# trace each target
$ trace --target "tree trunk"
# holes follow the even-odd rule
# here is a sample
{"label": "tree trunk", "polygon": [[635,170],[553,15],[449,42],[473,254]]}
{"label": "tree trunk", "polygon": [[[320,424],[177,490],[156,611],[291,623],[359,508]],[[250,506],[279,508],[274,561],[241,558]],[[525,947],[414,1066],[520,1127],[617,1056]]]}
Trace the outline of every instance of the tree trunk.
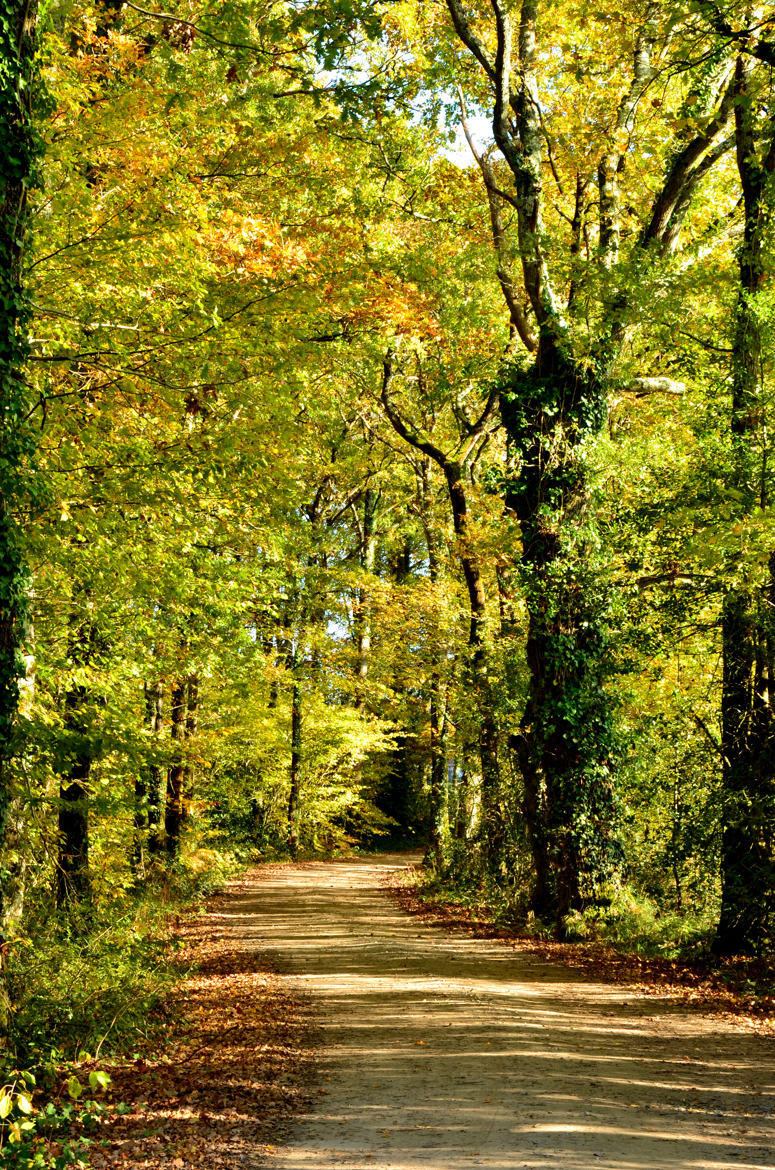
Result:
{"label": "tree trunk", "polygon": [[772,743],[771,718],[764,721],[757,711],[757,693],[762,687],[761,664],[757,650],[757,617],[744,590],[734,590],[725,598],[722,618],[723,685],[722,691],[723,809],[722,860],[722,908],[714,944],[716,954],[736,954],[757,950],[767,938],[767,921],[772,909],[771,816],[771,767]]}
{"label": "tree trunk", "polygon": [[449,834],[446,774],[447,769],[446,756],[446,703],[438,670],[434,672],[431,684],[430,711],[431,754],[430,793],[431,816],[430,839],[431,852],[435,867],[440,873],[445,867],[445,843]]}
{"label": "tree trunk", "polygon": [[[151,762],[146,773],[139,769],[136,775],[134,789],[134,840],[132,866],[133,873],[140,879],[144,876],[148,855],[158,853],[161,848],[160,819],[161,805],[161,771],[157,764]],[[163,684],[160,680],[152,684],[144,683],[146,725],[151,735],[152,751],[156,751],[156,743],[161,731],[163,719]]]}
{"label": "tree trunk", "polygon": [[[25,784],[21,777],[17,777],[10,787],[5,825],[3,869],[0,903],[0,940],[5,939],[22,919],[26,890],[26,878],[30,860],[29,849],[29,802]],[[34,633],[31,620],[26,620],[23,635],[25,674],[20,681],[19,716],[30,716],[35,689]],[[2,992],[0,988],[0,1021],[2,1018]]]}
{"label": "tree trunk", "polygon": [[[475,60],[492,95],[492,132],[509,174],[499,173],[497,190],[483,167],[488,195],[514,208],[523,288],[531,311],[530,330],[515,328],[533,362],[526,371],[519,361],[507,366],[502,379],[501,412],[517,471],[505,490],[505,502],[522,527],[521,580],[529,618],[527,657],[530,680],[527,702],[516,746],[523,768],[529,833],[536,865],[535,907],[556,924],[610,873],[616,856],[611,713],[605,690],[607,596],[594,565],[590,499],[583,470],[583,446],[598,433],[606,417],[605,386],[625,337],[628,302],[624,283],[605,279],[599,332],[591,350],[574,350],[574,334],[561,293],[566,277],[561,265],[553,278],[554,249],[547,249],[543,218],[546,173],[555,166],[548,148],[550,109],[540,91],[539,75],[548,56],[540,51],[541,5],[535,0],[512,4],[491,0],[489,30],[484,7],[471,25],[462,0],[445,0],[455,34]],[[702,86],[696,132],[677,131],[668,171],[653,201],[651,218],[633,246],[633,256],[664,257],[674,248],[697,184],[729,147],[724,133],[733,105],[726,76],[719,86]],[[658,36],[666,36],[658,4],[645,4],[635,37],[630,84],[619,99],[609,137],[598,160],[599,272],[615,272],[622,240],[620,182],[626,163],[626,143],[643,97],[657,70],[652,54]],[[568,254],[573,269],[578,252],[583,193],[578,186]],[[504,246],[494,225],[499,281]],[[503,289],[514,326],[514,289]],[[578,302],[577,284],[572,284],[566,306]]]}
{"label": "tree trunk", "polygon": [[170,702],[171,736],[176,745],[175,757],[168,769],[167,778],[165,814],[165,849],[170,860],[174,860],[179,854],[181,833],[183,818],[183,780],[184,776],[183,745],[185,731],[187,679],[178,677],[172,688]]}
{"label": "tree trunk", "polygon": [[[58,821],[59,841],[57,875],[57,905],[63,907],[72,903],[86,903],[91,895],[89,868],[89,783],[94,754],[90,709],[96,702],[84,680],[71,683],[64,700],[65,743],[68,763],[61,773]],[[74,669],[79,672],[89,667],[101,641],[91,613],[91,592],[88,586],[78,581],[73,587],[69,636],[68,655]]]}
{"label": "tree trunk", "polygon": [[[163,835],[162,812],[164,797],[162,770],[156,763],[150,765],[148,775],[147,821],[148,833],[148,852],[152,855],[160,854],[163,848]],[[160,741],[164,718],[164,685],[161,679],[150,686],[146,685],[146,710],[149,729],[154,740]]]}
{"label": "tree trunk", "polygon": [[[459,557],[468,594],[470,617],[469,637],[471,681],[479,719],[479,750],[482,772],[482,815],[479,836],[485,868],[492,869],[499,863],[504,837],[500,805],[500,771],[498,753],[499,738],[495,707],[495,695],[490,680],[486,639],[487,613],[484,580],[477,552],[472,545],[462,464],[447,454],[403,419],[391,398],[391,385],[393,378],[393,352],[389,351],[384,361],[381,400],[386,414],[395,431],[407,442],[435,462],[443,472],[446,480],[457,542],[456,552]],[[479,435],[495,398],[492,394],[479,423],[472,428],[472,435]]]}
{"label": "tree trunk", "polygon": [[302,702],[301,687],[298,680],[294,680],[292,691],[291,714],[291,765],[287,820],[289,849],[291,855],[294,859],[298,853],[298,806],[299,802],[302,741]]}
{"label": "tree trunk", "polygon": [[189,813],[189,808],[193,795],[195,775],[191,751],[197,730],[199,705],[199,676],[195,673],[191,673],[187,680],[186,703],[186,712],[184,736],[187,748],[186,764],[184,768],[183,781],[182,820],[185,820]]}
{"label": "tree trunk", "polygon": [[[35,61],[37,20],[37,6],[34,0],[10,0],[0,23],[0,59],[4,62],[0,82],[0,125],[3,139],[0,156],[0,852],[4,855],[12,823],[16,821],[10,764],[16,750],[19,681],[25,676],[23,650],[28,574],[14,513],[28,497],[29,460],[35,446],[29,421],[29,389],[23,372],[27,357],[31,306],[22,282],[22,257],[28,225],[28,192],[35,184],[35,172],[39,147],[33,124],[31,104],[37,85]],[[0,856],[0,925],[3,935],[18,903],[20,887],[13,868]]]}
{"label": "tree trunk", "polygon": [[[432,647],[429,713],[431,746],[430,779],[430,851],[436,871],[443,872],[445,865],[445,846],[449,833],[449,819],[447,795],[446,732],[447,722],[447,698],[444,684],[443,669],[445,654],[440,632],[434,619],[430,632]],[[431,585],[439,586],[440,572],[438,541],[431,519],[430,466],[426,458],[418,478],[418,509],[426,541]]]}
{"label": "tree trunk", "polygon": [[522,532],[521,579],[528,612],[527,662],[529,673],[528,701],[514,744],[524,780],[524,814],[535,867],[534,911],[557,923],[610,873],[613,854],[614,810],[611,713],[604,686],[607,648],[605,630],[606,590],[596,575],[585,537],[586,481],[577,448],[585,437],[598,431],[606,415],[603,387],[563,357],[558,346],[543,339],[533,368],[525,372],[514,370],[504,382],[500,408],[512,453],[519,461],[520,472],[507,488],[506,505],[520,522]]}
{"label": "tree trunk", "polygon": [[[366,708],[366,687],[369,669],[371,650],[371,629],[372,619],[369,586],[363,583],[356,591],[355,606],[355,625],[357,658],[356,675],[356,694],[355,705],[360,711]],[[363,495],[363,516],[361,533],[360,566],[365,574],[373,575],[376,555],[376,521],[379,493],[371,488],[367,488]]]}
{"label": "tree trunk", "polygon": [[444,468],[452,508],[454,528],[458,539],[458,553],[468,594],[470,615],[469,636],[471,680],[479,719],[479,737],[478,746],[482,772],[482,818],[480,836],[485,868],[495,868],[501,858],[504,841],[500,796],[499,735],[495,711],[495,696],[489,676],[489,659],[486,642],[487,608],[484,580],[478,557],[470,542],[467,503],[461,469],[458,464],[448,460]]}
{"label": "tree trunk", "polygon": [[62,781],[60,787],[60,804],[58,820],[59,844],[57,875],[57,903],[60,908],[73,903],[86,903],[92,894],[89,872],[89,828],[88,811],[91,759],[87,749],[77,754],[67,775]]}
{"label": "tree trunk", "polygon": [[[762,587],[739,585],[725,597],[722,616],[723,689],[722,693],[723,819],[721,862],[722,906],[713,951],[724,955],[758,952],[770,941],[775,901],[775,866],[773,860],[775,801],[775,721],[771,704],[775,691],[775,624],[771,615],[775,601],[775,553],[770,557],[767,579]],[[775,139],[770,125],[763,131],[765,144],[760,155],[754,105],[749,92],[750,63],[740,56],[736,65],[735,139],[745,218],[743,243],[739,253],[739,291],[733,338],[731,435],[734,461],[733,485],[743,502],[744,514],[769,505],[769,486],[766,459],[766,402],[762,377],[762,336],[757,298],[764,288],[766,275],[765,234],[769,210],[768,188],[775,165]]]}
{"label": "tree trunk", "polygon": [[[89,870],[89,782],[92,763],[92,748],[88,735],[86,716],[87,691],[83,685],[75,685],[65,697],[65,726],[69,742],[69,766],[60,781],[58,825],[57,905],[61,908],[69,904],[87,902],[91,894]],[[82,666],[88,661],[88,654],[79,660]]]}

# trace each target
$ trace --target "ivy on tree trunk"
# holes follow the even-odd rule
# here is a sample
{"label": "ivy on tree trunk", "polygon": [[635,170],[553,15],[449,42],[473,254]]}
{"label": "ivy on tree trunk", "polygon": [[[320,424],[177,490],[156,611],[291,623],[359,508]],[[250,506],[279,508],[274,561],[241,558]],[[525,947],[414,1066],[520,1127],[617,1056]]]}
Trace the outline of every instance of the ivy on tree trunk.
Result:
{"label": "ivy on tree trunk", "polygon": [[[37,178],[39,143],[33,119],[32,102],[35,90],[37,5],[34,0],[5,0],[0,21],[0,852],[5,839],[12,799],[9,765],[15,750],[16,716],[19,697],[19,680],[24,674],[23,644],[28,576],[18,525],[19,508],[29,501],[28,472],[34,446],[29,420],[30,399],[24,370],[28,352],[28,333],[32,307],[22,281],[22,260],[28,224],[28,195]],[[5,930],[6,909],[15,899],[4,862],[0,862],[0,926]]]}
{"label": "ivy on tree trunk", "polygon": [[[772,615],[775,598],[775,556],[770,555],[763,583],[740,582],[728,591],[723,604],[722,623],[723,682],[722,695],[722,842],[721,855],[722,907],[713,949],[720,954],[758,952],[770,938],[775,900],[775,864],[773,860],[775,797],[775,724],[770,700],[775,690],[775,624]],[[762,370],[763,340],[757,299],[764,290],[768,270],[765,235],[772,206],[772,179],[775,168],[775,137],[769,124],[760,135],[756,127],[754,100],[750,90],[751,62],[740,54],[735,67],[735,142],[744,213],[744,232],[738,260],[739,288],[733,331],[731,438],[733,461],[733,486],[746,514],[770,506],[769,476],[766,464],[766,401]]]}

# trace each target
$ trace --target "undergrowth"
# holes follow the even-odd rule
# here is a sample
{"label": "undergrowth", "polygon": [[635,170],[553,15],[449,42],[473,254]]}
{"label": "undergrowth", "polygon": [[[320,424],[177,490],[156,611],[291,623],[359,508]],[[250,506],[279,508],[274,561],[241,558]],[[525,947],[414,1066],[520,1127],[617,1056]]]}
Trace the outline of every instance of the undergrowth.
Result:
{"label": "undergrowth", "polygon": [[621,951],[648,958],[663,958],[683,961],[704,960],[709,957],[714,928],[713,917],[707,912],[684,912],[662,908],[649,898],[637,895],[626,889],[615,891],[609,905],[572,912],[564,921],[564,938],[568,941],[602,941]]}
{"label": "undergrowth", "polygon": [[[234,855],[201,849],[186,854],[173,868],[150,870],[142,889],[64,913],[42,902],[25,921],[26,934],[10,943],[5,966],[5,982],[11,1006],[8,1031],[0,1054],[0,1165],[18,1170],[62,1170],[67,1166],[88,1166],[89,1129],[97,1129],[102,1111],[98,1098],[109,1079],[98,1067],[145,1045],[165,1024],[164,1000],[173,985],[186,973],[176,960],[177,946],[172,929],[173,917],[191,909],[242,867]],[[89,1070],[79,1079],[81,1068]]]}
{"label": "undergrowth", "polygon": [[708,956],[713,929],[713,917],[707,912],[680,912],[661,908],[647,897],[636,895],[625,887],[614,889],[602,904],[597,903],[567,916],[560,931],[552,924],[543,923],[528,910],[526,891],[518,886],[510,888],[480,881],[459,882],[430,870],[415,871],[414,883],[421,897],[451,906],[458,906],[498,927],[508,928],[515,936],[539,939],[561,939],[568,942],[600,942],[623,952],[645,957],[662,958],[687,961]]}

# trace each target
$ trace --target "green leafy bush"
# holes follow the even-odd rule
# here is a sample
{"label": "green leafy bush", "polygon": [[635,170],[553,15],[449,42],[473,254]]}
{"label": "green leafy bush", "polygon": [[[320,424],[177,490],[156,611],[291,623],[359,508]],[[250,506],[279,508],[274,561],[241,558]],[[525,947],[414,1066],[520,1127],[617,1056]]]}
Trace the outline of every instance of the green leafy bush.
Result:
{"label": "green leafy bush", "polygon": [[73,1075],[67,1079],[64,1089],[66,1096],[61,1100],[50,1100],[38,1108],[35,1102],[36,1077],[26,1070],[14,1072],[9,1080],[0,1090],[0,1164],[8,1170],[64,1170],[71,1167],[86,1167],[91,1146],[106,1107],[96,1098],[111,1082],[105,1071],[91,1070],[85,1083]]}
{"label": "green leafy bush", "polygon": [[98,1055],[148,1031],[148,1021],[173,976],[166,967],[163,940],[146,934],[128,917],[88,934],[73,934],[56,922],[49,923],[31,938],[17,940],[8,963],[8,984],[14,1006],[11,1041],[17,1062],[32,1067],[51,1058],[52,1051],[65,1060],[76,1060],[84,1051]]}
{"label": "green leafy bush", "polygon": [[697,957],[707,951],[713,928],[713,917],[707,912],[683,912],[662,909],[653,899],[623,889],[616,892],[608,906],[593,907],[568,915],[564,922],[565,936],[569,941],[596,939],[611,944],[619,950],[645,957],[658,957],[670,959],[685,959]]}
{"label": "green leafy bush", "polygon": [[16,939],[8,957],[6,979],[13,1010],[8,1048],[18,1066],[33,1069],[49,1061],[75,1061],[90,1052],[95,1057],[130,1048],[164,1018],[159,1004],[179,973],[170,962],[172,948],[167,921],[169,915],[210,894],[240,868],[236,857],[208,849],[185,852],[172,869],[160,872],[141,899],[124,898],[110,906],[64,917],[55,914],[30,923],[27,935]]}

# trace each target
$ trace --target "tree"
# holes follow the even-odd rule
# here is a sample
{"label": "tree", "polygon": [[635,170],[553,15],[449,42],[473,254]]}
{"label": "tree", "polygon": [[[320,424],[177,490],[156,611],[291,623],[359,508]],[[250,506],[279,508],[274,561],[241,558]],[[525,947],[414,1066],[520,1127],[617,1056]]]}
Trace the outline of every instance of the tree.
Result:
{"label": "tree", "polygon": [[[0,123],[3,139],[0,152],[0,848],[2,851],[11,815],[12,796],[10,762],[15,752],[16,722],[20,679],[25,673],[23,650],[27,612],[28,573],[19,530],[19,511],[30,507],[30,460],[34,447],[29,419],[30,397],[25,371],[29,350],[30,298],[24,286],[22,265],[29,222],[29,191],[37,182],[40,143],[32,107],[37,81],[37,5],[29,0],[14,0],[5,11],[0,32]],[[9,912],[16,902],[13,870],[9,870],[7,858],[0,856],[0,931],[5,934]]]}
{"label": "tree", "polygon": [[[724,810],[722,856],[722,905],[714,947],[719,954],[756,953],[770,940],[775,896],[775,724],[770,699],[775,681],[775,629],[772,612],[775,595],[775,552],[770,551],[759,582],[745,578],[728,590],[723,602],[722,625],[723,652],[722,735]],[[731,433],[733,461],[731,486],[743,518],[769,507],[772,490],[767,433],[768,417],[764,371],[770,367],[764,333],[769,314],[767,248],[775,166],[775,140],[769,116],[773,95],[750,58],[740,54],[735,63],[735,144],[743,211],[743,236],[738,255],[739,288],[732,332],[732,371]],[[766,113],[759,123],[757,107],[764,105]]]}
{"label": "tree", "polygon": [[[698,56],[696,65],[676,70],[692,30],[652,4],[633,6],[602,38],[607,89],[596,82],[597,59],[583,29],[592,16],[583,5],[550,12],[532,0],[524,0],[515,14],[498,0],[466,10],[459,0],[447,0],[449,30],[476,68],[456,68],[457,78],[479,107],[490,106],[493,137],[503,161],[479,158],[491,210],[498,281],[505,298],[514,337],[524,352],[504,363],[500,381],[501,412],[513,463],[503,478],[504,502],[521,527],[520,577],[529,615],[527,654],[531,683],[521,726],[513,741],[526,789],[525,805],[536,873],[534,908],[558,922],[608,875],[615,855],[614,738],[606,676],[610,673],[606,627],[609,604],[588,482],[587,457],[606,420],[609,388],[617,382],[623,345],[643,323],[640,285],[667,271],[703,178],[732,146],[727,129],[735,102],[725,62]],[[660,143],[642,117],[647,95],[660,77],[672,80]],[[518,291],[504,238],[501,208],[515,218],[516,239],[510,246],[521,274]],[[670,379],[642,369],[633,382],[649,389],[670,388]],[[582,129],[579,109],[592,110],[592,132]],[[623,92],[610,86],[611,73],[623,84]],[[677,131],[667,127],[675,117],[684,119]],[[631,65],[628,79],[623,65],[629,50]]]}
{"label": "tree", "polygon": [[[477,419],[469,419],[463,406],[456,402],[458,422],[463,432],[455,450],[451,455],[422,432],[400,412],[392,394],[397,355],[389,351],[383,365],[381,403],[387,418],[398,435],[414,449],[433,461],[444,475],[457,543],[457,550],[467,590],[470,616],[469,635],[471,678],[479,725],[478,745],[482,774],[482,820],[478,831],[487,869],[494,869],[500,861],[504,832],[499,805],[501,785],[495,696],[490,676],[487,642],[487,603],[483,569],[472,538],[465,479],[470,464],[483,444],[492,412],[496,405],[496,393],[491,393]],[[438,736],[438,697],[433,697],[433,717],[435,722],[434,741]],[[418,354],[417,363],[420,384],[425,376]],[[438,778],[434,782],[437,790],[434,804],[438,805]]]}

